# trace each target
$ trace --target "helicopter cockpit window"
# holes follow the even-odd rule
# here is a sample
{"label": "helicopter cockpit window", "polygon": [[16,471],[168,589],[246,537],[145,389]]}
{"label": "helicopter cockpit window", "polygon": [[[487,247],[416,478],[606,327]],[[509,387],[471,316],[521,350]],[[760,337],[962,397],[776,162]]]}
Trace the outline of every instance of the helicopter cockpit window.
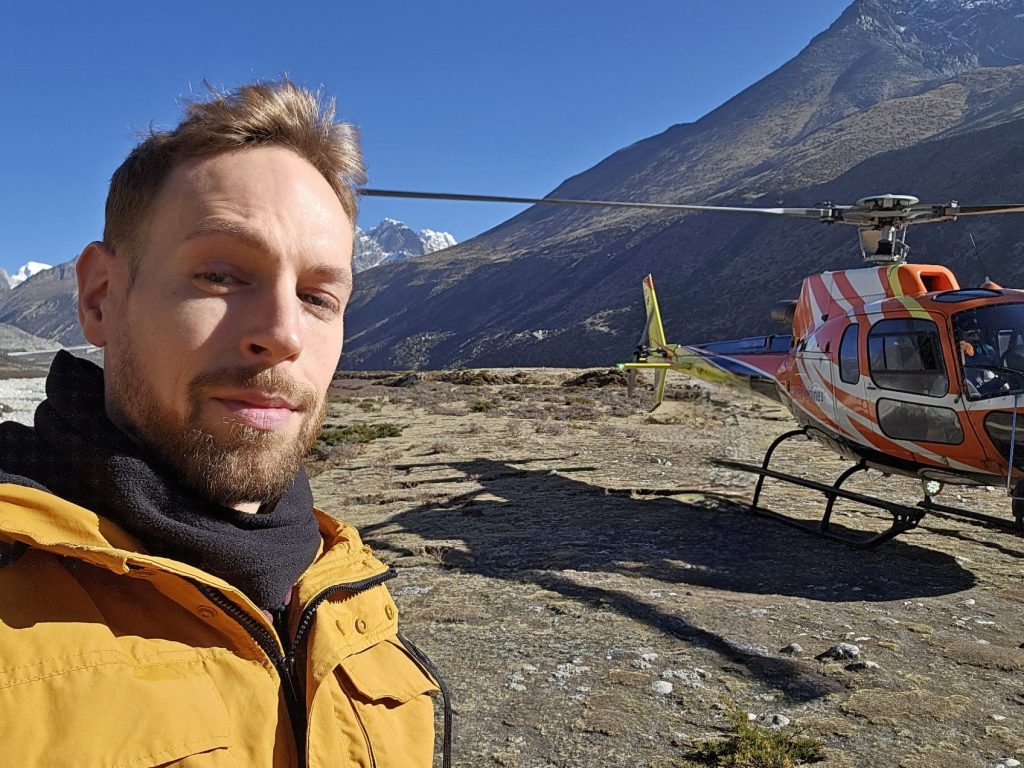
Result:
{"label": "helicopter cockpit window", "polygon": [[853,324],[845,330],[841,340],[839,355],[840,377],[843,382],[852,384],[857,382],[860,377],[859,359],[857,346],[859,325]]}
{"label": "helicopter cockpit window", "polygon": [[870,330],[868,336],[869,363],[872,380],[881,388],[930,396],[944,396],[948,390],[948,378],[942,356],[938,327],[933,321],[915,318],[902,318],[878,321]]}
{"label": "helicopter cockpit window", "polygon": [[961,312],[953,316],[954,336],[962,368],[968,400],[976,400],[1002,396],[1024,391],[1024,304],[1015,303],[984,306]]}

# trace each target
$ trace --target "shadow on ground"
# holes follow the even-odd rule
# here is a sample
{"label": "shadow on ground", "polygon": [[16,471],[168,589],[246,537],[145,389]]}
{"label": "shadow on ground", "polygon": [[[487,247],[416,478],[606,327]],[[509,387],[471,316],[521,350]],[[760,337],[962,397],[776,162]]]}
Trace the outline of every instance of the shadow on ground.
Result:
{"label": "shadow on ground", "polygon": [[409,554],[394,547],[380,529],[398,526],[428,541],[463,541],[467,552],[445,564],[461,571],[537,585],[573,599],[604,605],[687,642],[702,644],[778,687],[792,699],[803,700],[820,697],[841,687],[805,662],[764,656],[739,646],[633,594],[578,582],[571,572],[614,573],[655,579],[668,585],[693,586],[740,593],[795,596],[821,601],[890,601],[954,593],[972,587],[975,578],[951,556],[915,545],[911,533],[872,551],[855,550],[749,514],[747,507],[722,499],[693,504],[666,497],[634,498],[548,471],[521,469],[516,463],[479,459],[429,465],[448,467],[476,481],[482,487],[441,504],[431,503],[402,512],[383,523],[362,528],[364,539],[376,549]]}

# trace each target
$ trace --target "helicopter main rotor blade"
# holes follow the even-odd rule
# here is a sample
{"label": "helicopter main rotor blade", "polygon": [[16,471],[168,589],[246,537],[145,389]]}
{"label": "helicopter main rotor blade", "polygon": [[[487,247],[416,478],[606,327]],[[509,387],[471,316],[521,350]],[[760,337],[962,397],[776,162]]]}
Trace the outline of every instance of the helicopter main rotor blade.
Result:
{"label": "helicopter main rotor blade", "polygon": [[1002,205],[968,206],[946,207],[947,215],[958,216],[981,215],[1008,213],[1019,213],[1024,212],[1024,204],[1006,204]]}
{"label": "helicopter main rotor blade", "polygon": [[[1011,204],[968,206],[960,206],[955,202],[939,205],[915,205],[904,209],[898,213],[874,214],[870,212],[863,215],[865,223],[884,220],[891,222],[901,219],[906,226],[912,225],[953,221],[962,216],[974,216],[1010,213],[1024,213],[1024,204]],[[858,218],[856,213],[847,217],[853,220]]]}
{"label": "helicopter main rotor blade", "polygon": [[364,188],[359,190],[359,194],[366,197],[382,197],[506,203],[527,204],[570,205],[596,207],[629,208],[633,209],[753,213],[794,216],[818,219],[826,219],[831,217],[834,208],[764,208],[719,206],[591,200],[567,198],[534,198],[503,196],[376,189]]}

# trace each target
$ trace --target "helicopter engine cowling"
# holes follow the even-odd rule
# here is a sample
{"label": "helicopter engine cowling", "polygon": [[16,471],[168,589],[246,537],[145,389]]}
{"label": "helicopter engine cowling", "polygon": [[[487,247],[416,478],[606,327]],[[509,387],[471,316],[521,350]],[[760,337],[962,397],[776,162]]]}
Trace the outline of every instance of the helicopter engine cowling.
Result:
{"label": "helicopter engine cowling", "polygon": [[797,304],[797,300],[790,300],[786,301],[780,301],[773,304],[770,311],[772,320],[784,324],[788,326],[792,326]]}

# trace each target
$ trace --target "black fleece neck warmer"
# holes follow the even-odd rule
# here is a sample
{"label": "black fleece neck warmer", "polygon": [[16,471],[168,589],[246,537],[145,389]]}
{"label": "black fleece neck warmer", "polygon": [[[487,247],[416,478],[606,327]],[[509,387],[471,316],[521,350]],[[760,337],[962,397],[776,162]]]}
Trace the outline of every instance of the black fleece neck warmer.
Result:
{"label": "black fleece neck warmer", "polygon": [[105,413],[102,369],[62,351],[54,359],[46,385],[47,399],[36,409],[34,429],[11,422],[0,423],[0,481],[39,487],[106,517],[130,532],[153,554],[177,559],[220,577],[240,589],[261,608],[279,608],[298,577],[313,562],[320,543],[319,529],[312,512],[312,494],[304,470],[300,468],[292,485],[275,504],[266,504],[255,514],[244,513],[202,499],[180,485],[136,443],[110,421]]}

